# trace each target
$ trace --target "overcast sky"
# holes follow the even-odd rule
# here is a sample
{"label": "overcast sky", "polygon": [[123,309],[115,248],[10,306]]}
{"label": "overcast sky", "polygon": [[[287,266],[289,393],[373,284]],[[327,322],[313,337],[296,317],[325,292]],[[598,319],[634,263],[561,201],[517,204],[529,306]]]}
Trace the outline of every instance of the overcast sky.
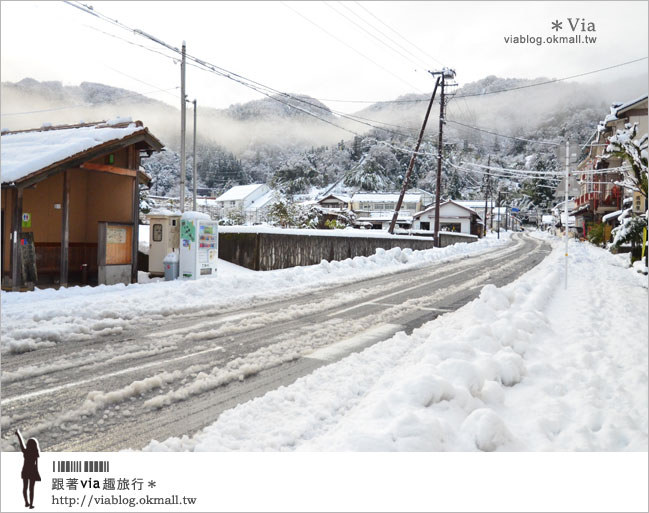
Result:
{"label": "overcast sky", "polygon": [[[556,78],[585,72],[646,56],[648,44],[647,2],[328,2],[88,2],[95,10],[130,27],[140,29],[178,47],[186,40],[187,53],[281,91],[307,94],[325,101],[330,107],[351,113],[363,106],[330,100],[389,100],[406,93],[432,91],[432,77],[425,71],[446,65],[456,70],[459,85],[491,75],[526,78],[547,77]],[[61,2],[1,2],[1,81],[17,81],[27,77],[61,81],[66,85],[77,85],[83,81],[99,82],[140,92],[175,105],[179,104],[179,89],[162,92],[180,85],[180,65],[168,58],[107,34],[171,55],[165,48]],[[187,95],[201,104],[220,108],[262,97],[259,93],[211,73],[187,67]],[[505,43],[505,36],[553,37],[577,35],[598,37],[594,44]],[[647,60],[579,80],[606,81],[623,76],[635,76],[647,70]],[[551,29],[554,21],[563,23],[560,31]],[[572,32],[568,17],[578,26]]]}

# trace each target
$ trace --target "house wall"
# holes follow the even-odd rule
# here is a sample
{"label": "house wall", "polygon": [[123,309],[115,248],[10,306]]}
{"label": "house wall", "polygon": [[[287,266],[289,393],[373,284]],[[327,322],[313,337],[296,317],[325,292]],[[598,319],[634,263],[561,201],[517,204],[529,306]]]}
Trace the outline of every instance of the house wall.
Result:
{"label": "house wall", "polygon": [[[98,221],[105,221],[131,223],[133,218],[133,199],[132,195],[133,185],[133,178],[131,177],[99,172],[87,172],[87,187],[85,192],[86,204],[86,216],[87,220],[84,237],[86,242],[96,243],[98,238]],[[110,194],[105,193],[110,190]]]}
{"label": "house wall", "polygon": [[[442,230],[445,223],[460,224],[461,228],[460,233],[465,233],[470,234],[471,230],[470,224],[470,220],[468,217],[466,218],[448,217],[444,215],[440,215],[440,230]],[[421,226],[421,222],[425,222],[429,223],[430,229],[431,231],[434,230],[434,224],[435,218],[434,213],[430,214],[425,214],[420,217],[414,224],[413,228],[418,230],[422,229]]]}
{"label": "house wall", "polygon": [[[97,242],[99,221],[132,222],[132,190],[133,178],[124,176],[78,169],[69,169],[70,189],[70,242]],[[62,203],[63,189],[63,173],[59,173],[37,184],[35,188],[25,188],[23,195],[23,212],[32,213],[32,227],[24,231],[33,231],[35,242],[61,243],[61,231],[62,209],[55,209],[53,205]]]}
{"label": "house wall", "polygon": [[[69,170],[70,193],[69,200],[70,244],[96,244],[98,237],[98,221],[132,222],[133,198],[132,199],[133,178],[126,176],[75,168]],[[35,244],[61,244],[62,206],[64,173],[60,172],[23,191],[23,213],[31,213],[31,228],[24,228],[24,232],[33,232]],[[3,272],[10,272],[11,246],[9,236],[11,229],[11,218],[13,210],[12,189],[2,189],[2,207],[4,211],[5,235],[3,242],[4,264]],[[56,254],[57,250],[49,249],[52,255]],[[55,204],[60,204],[61,208],[55,208]]]}

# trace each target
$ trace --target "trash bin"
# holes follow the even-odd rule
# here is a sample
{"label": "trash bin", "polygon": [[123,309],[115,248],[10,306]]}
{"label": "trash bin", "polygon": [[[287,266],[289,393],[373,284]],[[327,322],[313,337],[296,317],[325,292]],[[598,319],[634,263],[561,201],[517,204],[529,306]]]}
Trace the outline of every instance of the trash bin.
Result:
{"label": "trash bin", "polygon": [[177,279],[179,275],[179,254],[175,252],[170,252],[172,253],[167,254],[163,260],[164,271],[165,281],[172,281]]}

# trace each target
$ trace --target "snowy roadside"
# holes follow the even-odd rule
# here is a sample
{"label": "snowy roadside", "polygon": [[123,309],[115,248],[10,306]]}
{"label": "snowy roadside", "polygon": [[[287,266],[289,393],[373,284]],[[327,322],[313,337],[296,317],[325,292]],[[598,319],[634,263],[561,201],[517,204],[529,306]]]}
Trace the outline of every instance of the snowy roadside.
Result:
{"label": "snowy roadside", "polygon": [[255,272],[221,261],[216,277],[193,281],[155,281],[139,284],[90,287],[72,287],[58,290],[46,289],[20,293],[3,291],[0,296],[2,308],[2,352],[20,353],[71,341],[90,340],[103,336],[118,334],[128,327],[147,321],[156,321],[172,315],[204,311],[229,311],[244,307],[251,307],[271,299],[283,299],[308,291],[313,291],[413,268],[484,254],[507,243],[510,234],[504,232],[499,240],[493,234],[472,244],[460,243],[445,248],[416,251],[405,249],[378,250],[374,255],[330,262],[324,261],[317,265],[262,272]]}
{"label": "snowy roadside", "polygon": [[421,327],[409,336],[402,333],[329,366],[323,367],[293,383],[223,413],[215,423],[193,436],[150,442],[145,451],[276,451],[291,450],[452,451],[493,450],[516,451],[647,451],[647,364],[647,278],[628,268],[619,258],[586,243],[570,242],[569,290],[563,290],[563,242],[541,234],[536,235],[553,243],[554,251],[540,265],[510,285],[499,289],[487,284],[478,299]]}

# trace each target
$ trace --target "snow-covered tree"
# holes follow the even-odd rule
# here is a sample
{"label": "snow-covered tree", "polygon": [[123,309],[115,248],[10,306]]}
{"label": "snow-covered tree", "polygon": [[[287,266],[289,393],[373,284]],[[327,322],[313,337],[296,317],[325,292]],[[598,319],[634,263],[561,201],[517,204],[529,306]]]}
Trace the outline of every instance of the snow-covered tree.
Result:
{"label": "snow-covered tree", "polygon": [[358,166],[347,173],[345,179],[345,185],[359,187],[363,190],[368,191],[375,191],[388,190],[394,187],[394,180],[400,170],[399,162],[396,157],[394,151],[388,146],[381,144],[374,144],[362,159]]}
{"label": "snow-covered tree", "polygon": [[625,173],[624,185],[636,191],[640,192],[647,198],[648,144],[648,133],[636,139],[638,124],[637,122],[633,124],[627,123],[624,129],[617,131],[615,135],[610,138],[607,148],[608,155],[618,157],[630,166],[630,170]]}

